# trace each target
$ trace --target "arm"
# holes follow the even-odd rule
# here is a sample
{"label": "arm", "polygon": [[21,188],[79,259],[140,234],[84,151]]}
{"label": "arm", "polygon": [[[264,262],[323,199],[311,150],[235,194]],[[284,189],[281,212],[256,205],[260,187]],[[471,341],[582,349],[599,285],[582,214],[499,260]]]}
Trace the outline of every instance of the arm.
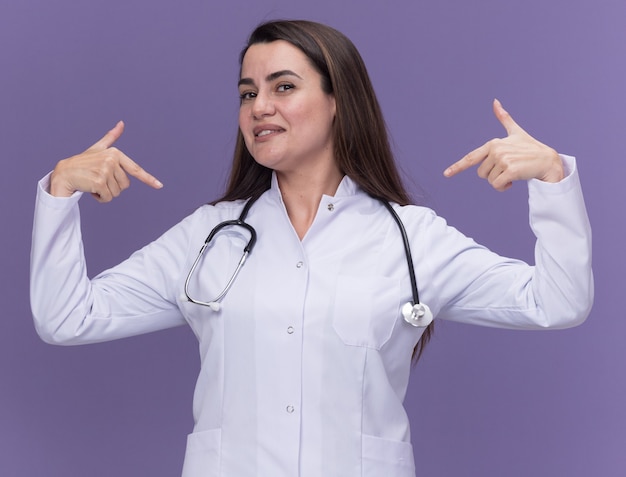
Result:
{"label": "arm", "polygon": [[37,331],[46,342],[73,344],[108,340],[156,330],[184,323],[176,307],[171,284],[184,258],[185,226],[177,226],[154,243],[133,255],[129,260],[91,280],[88,278],[81,236],[78,201],[83,191],[90,191],[99,201],[109,201],[129,185],[125,169],[155,185],[152,176],[135,167],[121,151],[110,147],[123,131],[123,124],[119,122],[116,127],[85,152],[59,163],[52,174],[40,182],[36,201],[31,254],[31,305]]}
{"label": "arm", "polygon": [[[534,267],[487,252],[472,241],[452,239],[446,246],[453,248],[455,243],[463,244],[448,265],[451,275],[446,273],[450,282],[459,285],[444,306],[443,317],[485,325],[519,328],[566,327],[575,325],[583,321],[589,313],[593,300],[593,278],[591,268],[591,231],[585,208],[574,158],[561,157],[554,150],[531,137],[518,125],[496,99],[493,112],[507,130],[507,138],[490,140],[445,170],[444,175],[449,177],[478,164],[478,175],[487,180],[497,191],[507,190],[515,180],[528,180],[531,229],[537,237]],[[460,275],[468,278],[464,282],[454,277]]]}
{"label": "arm", "polygon": [[68,198],[56,198],[46,192],[47,180],[40,181],[36,203],[31,254],[31,272],[30,276],[31,306],[37,331],[44,341],[56,344],[81,344],[116,339],[184,324],[184,320],[177,309],[175,284],[185,260],[191,219],[183,221],[154,242],[136,252],[127,260],[89,280],[81,236],[78,200],[80,193]]}
{"label": "arm", "polygon": [[567,328],[581,323],[587,317],[593,302],[594,289],[591,265],[591,233],[574,158],[563,156],[566,177],[557,183],[549,183],[533,179],[528,182],[529,191],[530,225],[537,239],[535,247],[535,265],[531,266],[518,260],[498,256],[446,225],[442,219],[435,220],[428,227],[435,238],[428,241],[435,244],[430,253],[442,260],[434,265],[432,279],[434,288],[438,290],[441,308],[439,318],[479,325],[507,328],[535,329],[548,328]]}

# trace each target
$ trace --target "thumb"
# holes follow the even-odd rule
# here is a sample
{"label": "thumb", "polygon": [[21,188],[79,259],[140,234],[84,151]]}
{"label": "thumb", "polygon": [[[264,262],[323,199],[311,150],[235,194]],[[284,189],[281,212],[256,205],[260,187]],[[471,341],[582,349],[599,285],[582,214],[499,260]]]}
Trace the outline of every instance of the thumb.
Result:
{"label": "thumb", "polygon": [[493,104],[493,110],[496,117],[505,129],[508,135],[521,132],[525,132],[513,119],[509,113],[504,109],[502,105],[498,99],[494,99]]}
{"label": "thumb", "polygon": [[88,148],[88,150],[105,150],[112,146],[122,134],[124,130],[124,122],[120,121],[110,130],[98,141]]}

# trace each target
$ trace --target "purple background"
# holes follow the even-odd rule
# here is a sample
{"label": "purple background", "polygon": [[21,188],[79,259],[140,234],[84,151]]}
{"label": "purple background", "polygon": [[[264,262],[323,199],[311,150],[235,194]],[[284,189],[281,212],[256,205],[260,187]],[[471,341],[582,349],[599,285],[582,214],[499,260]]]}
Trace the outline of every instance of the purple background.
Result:
{"label": "purple background", "polygon": [[221,191],[231,156],[237,120],[237,54],[251,28],[262,19],[302,17],[325,22],[345,32],[363,53],[381,102],[401,165],[424,200],[457,227],[500,253],[532,260],[533,241],[527,225],[526,188],[523,183],[500,195],[470,172],[451,180],[441,177],[444,167],[503,130],[491,114],[491,99],[497,96],[526,130],[563,152],[577,155],[594,234],[596,302],[589,320],[579,328],[555,332],[515,332],[442,323],[414,374],[406,404],[412,419],[418,476],[626,476],[626,366],[624,306],[625,164],[623,159],[626,101],[626,4],[623,0],[423,1],[321,0],[314,2],[273,1],[7,0],[0,3],[0,210],[1,214],[0,425],[0,476],[172,476],[180,473],[186,436],[192,427],[191,398],[198,367],[196,342],[189,330],[181,328],[99,345],[65,348],[46,345],[37,338],[31,322],[28,293],[28,263],[35,184],[58,160],[83,150],[122,118],[128,127],[118,145],[166,184],[156,192],[136,182],[121,198],[104,207],[86,196],[81,202],[86,249],[91,274],[118,262]]}

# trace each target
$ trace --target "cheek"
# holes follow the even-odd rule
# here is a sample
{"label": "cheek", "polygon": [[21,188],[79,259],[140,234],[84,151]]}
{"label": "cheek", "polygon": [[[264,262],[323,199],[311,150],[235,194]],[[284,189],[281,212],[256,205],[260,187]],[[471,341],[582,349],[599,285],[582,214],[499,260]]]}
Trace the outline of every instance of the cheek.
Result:
{"label": "cheek", "polygon": [[308,104],[300,104],[283,110],[283,115],[291,127],[307,131],[317,129],[320,121],[319,111],[314,107]]}
{"label": "cheek", "polygon": [[303,124],[307,127],[311,134],[324,139],[328,134],[332,126],[332,119],[326,111],[317,109],[302,113],[302,118]]}

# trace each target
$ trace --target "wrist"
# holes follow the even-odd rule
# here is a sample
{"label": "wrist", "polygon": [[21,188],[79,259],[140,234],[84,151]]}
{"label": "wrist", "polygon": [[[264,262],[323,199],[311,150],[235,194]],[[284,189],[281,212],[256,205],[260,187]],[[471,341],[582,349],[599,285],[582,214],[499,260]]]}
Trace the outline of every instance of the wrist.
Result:
{"label": "wrist", "polygon": [[549,166],[545,173],[539,179],[545,182],[555,183],[561,181],[565,176],[564,166],[561,158],[557,151],[549,147],[549,157],[548,161]]}
{"label": "wrist", "polygon": [[63,178],[62,169],[63,165],[62,164],[63,161],[60,161],[50,175],[49,191],[50,195],[57,197],[68,197],[72,196],[75,191]]}

